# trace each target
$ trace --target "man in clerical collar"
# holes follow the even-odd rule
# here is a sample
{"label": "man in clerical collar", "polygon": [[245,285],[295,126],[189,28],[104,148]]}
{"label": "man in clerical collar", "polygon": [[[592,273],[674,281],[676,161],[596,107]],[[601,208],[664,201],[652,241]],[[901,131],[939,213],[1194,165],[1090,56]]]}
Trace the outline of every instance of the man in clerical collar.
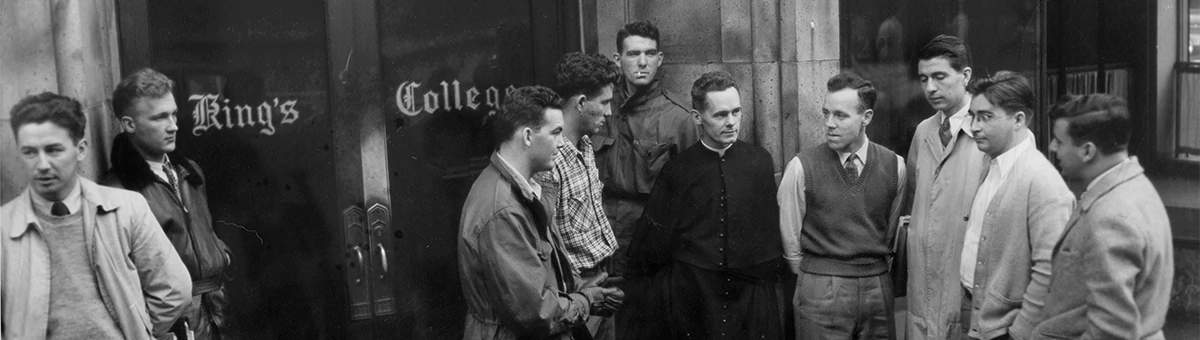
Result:
{"label": "man in clerical collar", "polygon": [[498,147],[489,165],[476,179],[464,204],[458,242],[458,266],[468,310],[464,328],[464,339],[570,339],[576,334],[590,338],[584,323],[590,315],[612,313],[620,304],[620,290],[588,284],[577,285],[560,236],[541,200],[542,188],[532,178],[533,174],[552,169],[563,129],[563,120],[558,95],[542,86],[526,86],[511,92],[490,124]]}
{"label": "man in clerical collar", "polygon": [[206,192],[206,179],[198,164],[191,160],[173,153],[176,148],[177,118],[177,106],[173,95],[174,81],[151,68],[136,70],[119,83],[113,93],[113,111],[123,132],[114,138],[111,154],[112,167],[102,184],[138,192],[148,201],[156,219],[173,243],[191,274],[194,296],[175,332],[181,336],[190,331],[196,340],[221,339],[221,329],[227,325],[225,318],[227,302],[224,287],[225,270],[231,262],[230,251],[224,242],[215,235]]}
{"label": "man in clerical collar", "polygon": [[785,255],[793,272],[799,275],[795,289],[795,326],[798,339],[895,339],[892,284],[888,269],[906,183],[906,169],[904,159],[885,147],[867,140],[866,129],[873,119],[876,92],[871,83],[852,73],[841,73],[828,80],[823,109],[827,143],[800,152],[788,162],[779,190],[780,224]]}
{"label": "man in clerical collar", "polygon": [[1051,257],[1054,245],[1060,238],[1071,213],[1074,197],[1052,164],[1036,149],[1032,132],[1026,126],[1033,116],[1034,98],[1032,87],[1026,77],[1007,71],[1000,71],[991,78],[974,81],[967,90],[972,96],[969,113],[971,130],[979,150],[986,155],[986,173],[976,192],[966,216],[967,228],[960,256],[959,277],[964,297],[961,306],[962,333],[972,339],[1025,339],[1031,335],[1032,328],[1040,319],[1040,311],[1045,303],[1051,274]]}
{"label": "man in clerical collar", "polygon": [[84,160],[88,146],[85,138],[86,118],[78,101],[48,92],[23,98],[12,110],[12,126],[20,156],[30,175],[29,187],[13,200],[0,207],[0,256],[2,269],[3,339],[48,339],[71,338],[104,339],[136,339],[169,338],[168,330],[189,302],[192,288],[187,269],[152,215],[145,199],[133,192],[103,187],[79,175],[80,162]]}
{"label": "man in clerical collar", "polygon": [[629,250],[632,275],[653,277],[652,291],[646,293],[661,300],[664,309],[657,319],[664,323],[661,327],[644,329],[635,338],[781,338],[783,333],[778,285],[786,270],[782,262],[772,155],[760,147],[737,139],[743,115],[738,88],[729,73],[718,71],[704,74],[694,82],[692,90],[692,121],[702,130],[702,138],[666,164],[657,179],[645,211],[640,220]]}
{"label": "man in clerical collar", "polygon": [[[614,84],[618,76],[615,65],[601,55],[574,52],[566,55],[555,67],[556,91],[563,96],[563,142],[559,144],[552,170],[539,173],[536,179],[543,184],[544,201],[555,207],[552,218],[564,241],[564,251],[574,270],[586,282],[602,283],[608,280],[607,266],[617,246],[613,231],[604,213],[602,203],[602,185],[597,172],[591,137],[602,127],[609,114]],[[614,319],[610,317],[593,316],[587,323],[596,340],[615,339]]]}
{"label": "man in clerical collar", "polygon": [[1078,202],[1062,239],[1054,248],[1051,280],[1046,304],[1041,313],[1042,322],[1036,326],[1032,338],[1104,338],[1163,339],[1162,330],[1170,304],[1173,275],[1173,242],[1170,222],[1159,194],[1146,176],[1136,157],[1130,157],[1127,150],[1131,132],[1130,114],[1125,100],[1106,94],[1092,94],[1081,96],[1067,96],[1051,109],[1050,116],[1054,123],[1050,149],[1059,161],[1064,176],[1089,183]]}

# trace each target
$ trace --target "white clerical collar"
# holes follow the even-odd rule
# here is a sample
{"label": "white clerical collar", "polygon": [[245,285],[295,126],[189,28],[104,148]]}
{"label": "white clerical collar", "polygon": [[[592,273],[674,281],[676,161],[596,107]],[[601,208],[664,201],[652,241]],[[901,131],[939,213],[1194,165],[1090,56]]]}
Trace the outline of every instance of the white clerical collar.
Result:
{"label": "white clerical collar", "polygon": [[725,152],[726,151],[734,144],[732,143],[722,148],[716,148],[709,145],[702,139],[701,144],[706,148],[723,156]]}

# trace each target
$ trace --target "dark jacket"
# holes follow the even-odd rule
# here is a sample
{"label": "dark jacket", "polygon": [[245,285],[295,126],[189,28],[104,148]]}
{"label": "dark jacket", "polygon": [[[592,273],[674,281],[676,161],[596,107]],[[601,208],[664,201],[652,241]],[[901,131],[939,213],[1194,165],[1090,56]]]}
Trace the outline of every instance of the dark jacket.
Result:
{"label": "dark jacket", "polygon": [[[114,139],[111,155],[112,168],[101,183],[107,186],[122,188],[140,193],[148,202],[152,212],[183,261],[193,280],[193,296],[221,290],[223,272],[230,262],[228,246],[215,235],[206,195],[205,177],[195,162],[179,156],[171,156],[170,160],[179,178],[182,201],[171,191],[169,184],[158,177],[152,172],[149,165],[135,149],[126,133],[120,133]],[[215,306],[211,307],[213,320],[219,325],[223,324],[224,298],[214,300]]]}
{"label": "dark jacket", "polygon": [[634,198],[644,201],[651,191],[659,172],[670,159],[695,143],[699,141],[698,128],[692,120],[689,111],[676,96],[661,88],[658,80],[653,81],[649,88],[638,94],[627,94],[624,89],[624,80],[619,80],[612,103],[612,115],[608,117],[600,132],[592,137],[599,177],[604,185],[606,200],[612,198]]}
{"label": "dark jacket", "polygon": [[550,225],[549,213],[540,201],[532,199],[533,189],[520,187],[514,179],[514,173],[493,153],[491,165],[484,169],[474,183],[463,207],[458,244],[458,266],[468,310],[464,328],[464,339],[572,339],[574,327],[582,325],[589,316],[590,301],[583,294],[575,293],[579,288],[562,249],[561,238]]}

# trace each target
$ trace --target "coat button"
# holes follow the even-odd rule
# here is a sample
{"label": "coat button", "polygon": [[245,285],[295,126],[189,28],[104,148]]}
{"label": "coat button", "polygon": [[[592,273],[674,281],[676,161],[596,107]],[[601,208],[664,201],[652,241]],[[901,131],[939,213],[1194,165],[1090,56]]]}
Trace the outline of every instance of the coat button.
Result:
{"label": "coat button", "polygon": [[963,219],[963,221],[969,221],[969,216],[964,216]]}

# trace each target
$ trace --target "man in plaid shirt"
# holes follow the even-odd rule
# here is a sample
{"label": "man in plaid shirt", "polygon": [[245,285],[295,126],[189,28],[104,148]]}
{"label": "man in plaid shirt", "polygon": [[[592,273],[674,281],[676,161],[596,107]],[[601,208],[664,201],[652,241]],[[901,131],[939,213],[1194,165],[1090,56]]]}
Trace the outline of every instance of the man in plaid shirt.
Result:
{"label": "man in plaid shirt", "polygon": [[[613,97],[613,85],[618,78],[618,72],[614,64],[599,54],[576,53],[568,53],[556,66],[556,90],[563,99],[563,112],[564,122],[562,136],[565,140],[559,146],[552,170],[538,174],[535,178],[543,185],[543,198],[554,210],[553,225],[558,228],[565,245],[567,257],[575,273],[581,277],[580,282],[594,282],[600,285],[609,285],[606,265],[617,247],[615,236],[602,207],[602,187],[596,165],[591,136],[603,126],[606,117],[611,115],[610,103]],[[587,326],[597,339],[615,339],[613,317],[593,316]]]}

